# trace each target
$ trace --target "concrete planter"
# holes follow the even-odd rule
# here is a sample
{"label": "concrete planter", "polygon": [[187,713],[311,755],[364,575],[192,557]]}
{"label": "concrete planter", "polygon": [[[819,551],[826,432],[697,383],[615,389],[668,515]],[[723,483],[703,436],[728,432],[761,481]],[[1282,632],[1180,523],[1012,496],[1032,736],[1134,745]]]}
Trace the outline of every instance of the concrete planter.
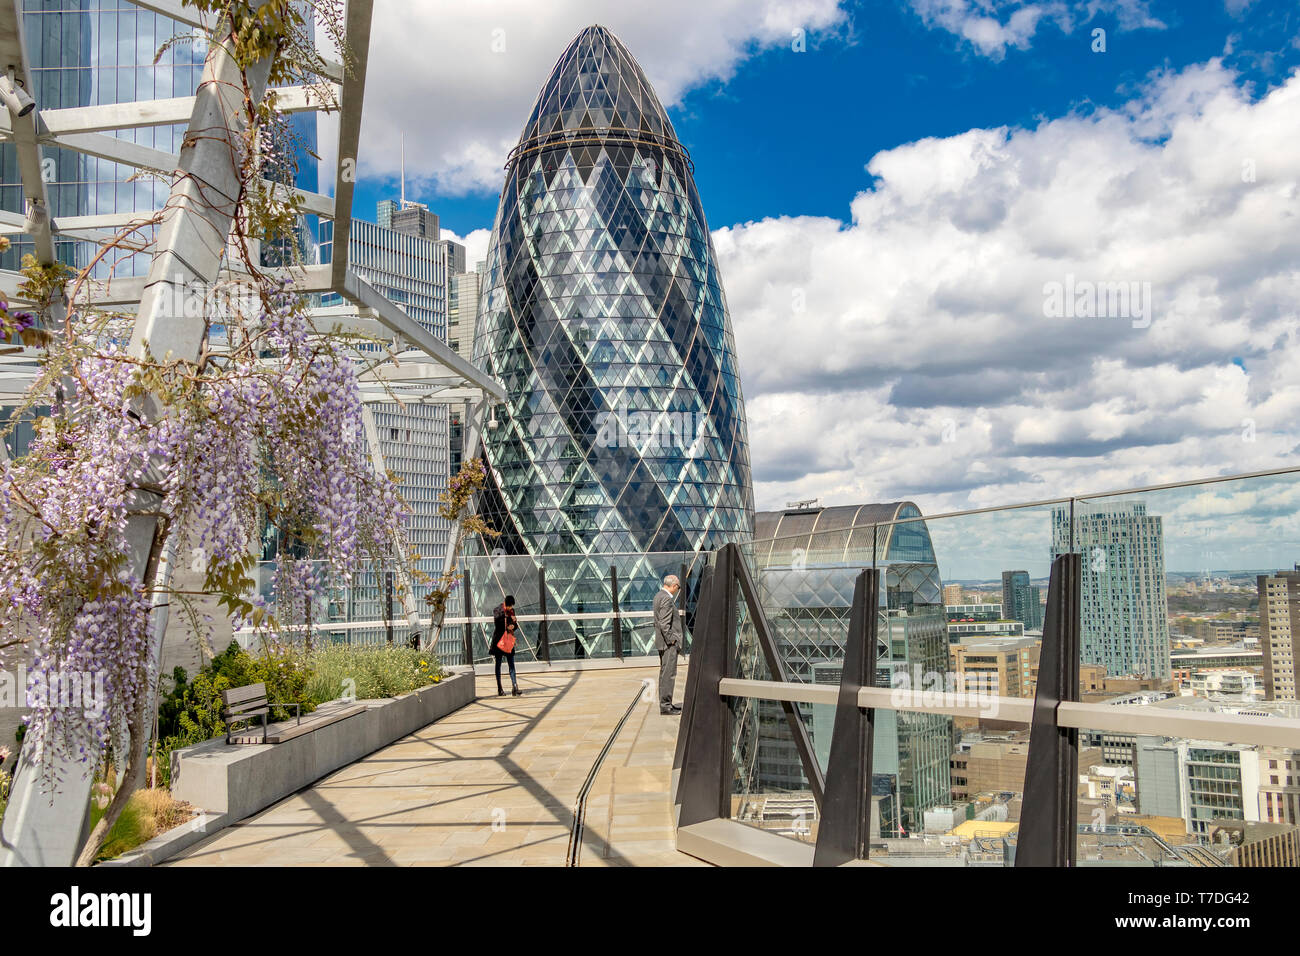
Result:
{"label": "concrete planter", "polygon": [[277,745],[226,745],[224,737],[175,751],[172,755],[172,796],[206,812],[206,824],[199,835],[164,833],[117,861],[117,865],[148,864],[162,861],[165,851],[178,852],[186,845],[253,814],[298,791],[330,773],[408,735],[473,701],[475,697],[475,676],[471,673],[462,673],[400,697],[364,702],[366,711]]}

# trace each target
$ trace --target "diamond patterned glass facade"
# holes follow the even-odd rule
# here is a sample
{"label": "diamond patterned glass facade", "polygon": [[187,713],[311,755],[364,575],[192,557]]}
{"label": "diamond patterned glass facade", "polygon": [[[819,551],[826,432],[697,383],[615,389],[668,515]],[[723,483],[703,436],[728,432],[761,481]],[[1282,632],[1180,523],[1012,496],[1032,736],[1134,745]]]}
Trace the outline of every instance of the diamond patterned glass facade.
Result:
{"label": "diamond patterned glass facade", "polygon": [[487,258],[473,360],[503,382],[508,401],[493,412],[499,426],[485,431],[485,451],[494,477],[479,509],[504,536],[492,544],[510,553],[591,555],[709,550],[752,534],[753,503],[746,427],[733,338],[713,248],[688,157],[640,67],[619,40],[600,26],[585,29],[563,53],[543,87],[510,159]]}

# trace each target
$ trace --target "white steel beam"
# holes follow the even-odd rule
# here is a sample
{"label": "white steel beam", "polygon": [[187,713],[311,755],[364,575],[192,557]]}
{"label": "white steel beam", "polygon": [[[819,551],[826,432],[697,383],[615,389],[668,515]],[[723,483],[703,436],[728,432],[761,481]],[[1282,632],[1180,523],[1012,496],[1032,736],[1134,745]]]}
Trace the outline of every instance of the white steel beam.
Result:
{"label": "white steel beam", "polygon": [[[169,125],[187,124],[194,109],[195,96],[178,97],[59,109],[37,110],[37,132],[43,137]],[[313,111],[323,106],[315,90],[309,87],[295,86],[276,88],[277,108],[287,113]],[[12,135],[13,128],[10,114],[0,112],[0,133]],[[340,89],[336,86],[336,97]]]}
{"label": "white steel beam", "polygon": [[353,72],[342,79],[341,108],[339,122],[335,183],[335,210],[332,251],[333,281],[336,289],[343,290],[349,276],[349,260],[351,213],[356,178],[372,16],[372,0],[348,0],[346,11],[346,33],[353,51],[354,65]]}
{"label": "white steel beam", "polygon": [[[135,306],[139,303],[149,280],[144,276],[123,276],[110,279],[87,279],[80,289],[91,307],[103,308]],[[294,288],[299,292],[305,293],[329,291],[329,266],[300,266],[265,270],[268,274],[287,277],[292,280]],[[17,288],[23,277],[20,273],[0,270],[0,291],[12,302],[28,302]],[[223,272],[220,278],[224,281],[235,281],[248,274]]]}
{"label": "white steel beam", "polygon": [[[39,138],[41,142],[126,165],[157,172],[168,177],[174,176],[180,165],[180,155],[139,145],[104,133],[73,133],[60,135],[50,134]],[[327,218],[334,217],[335,203],[332,198],[321,194],[267,182],[277,195],[295,194],[301,199],[303,212]]]}
{"label": "white steel beam", "polygon": [[[15,145],[25,201],[29,207],[35,206],[45,215],[37,216],[30,231],[34,242],[37,260],[46,264],[53,262],[55,258],[53,235],[50,223],[50,207],[42,173],[42,160],[35,122],[37,109],[22,117],[10,117],[13,141]],[[0,0],[0,70],[13,65],[16,82],[31,90],[31,73],[26,52],[22,20],[22,0]]]}
{"label": "white steel beam", "polygon": [[[372,309],[381,324],[404,338],[435,359],[466,382],[480,389],[495,401],[504,401],[504,388],[493,378],[472,365],[450,347],[418,324],[398,306],[382,294],[368,281],[350,269],[346,269],[344,285],[339,291],[344,297],[362,307]],[[340,260],[335,256],[335,264]]]}

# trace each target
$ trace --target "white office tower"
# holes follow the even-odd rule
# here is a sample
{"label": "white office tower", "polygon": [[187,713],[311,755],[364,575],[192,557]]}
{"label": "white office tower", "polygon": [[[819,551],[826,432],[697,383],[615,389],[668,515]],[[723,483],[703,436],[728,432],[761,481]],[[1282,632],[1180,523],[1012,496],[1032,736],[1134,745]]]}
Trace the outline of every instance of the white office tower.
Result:
{"label": "white office tower", "polygon": [[467,272],[459,274],[449,274],[448,341],[452,348],[465,358],[472,360],[474,336],[479,309],[480,275],[476,272]]}
{"label": "white office tower", "polygon": [[[438,515],[438,497],[446,490],[449,476],[449,424],[447,406],[439,404],[380,402],[367,405],[374,418],[385,466],[399,478],[398,489],[413,511],[407,527],[412,551],[420,556],[414,567],[434,577],[440,573],[450,534],[450,523]],[[447,286],[446,255],[436,239],[401,231],[396,220],[404,210],[389,210],[394,229],[353,219],[349,242],[349,258],[352,268],[437,338],[447,341]],[[398,581],[392,581],[393,604],[386,610],[389,585],[384,572],[392,569],[367,568],[355,573],[351,585],[337,595],[341,605],[332,609],[331,617],[353,621],[383,619],[387,611],[400,624],[404,620],[401,604],[396,598]],[[333,253],[331,222],[322,224],[322,255],[326,262]],[[383,636],[383,628],[351,633],[354,640],[374,640]],[[423,597],[430,585],[415,581],[416,597]]]}
{"label": "white office tower", "polygon": [[1052,558],[1072,550],[1082,554],[1082,662],[1103,665],[1108,676],[1141,676],[1168,679],[1171,673],[1163,543],[1162,517],[1147,514],[1145,503],[1120,503],[1098,504],[1075,502],[1073,537],[1071,535],[1069,506],[1054,507],[1052,517]]}

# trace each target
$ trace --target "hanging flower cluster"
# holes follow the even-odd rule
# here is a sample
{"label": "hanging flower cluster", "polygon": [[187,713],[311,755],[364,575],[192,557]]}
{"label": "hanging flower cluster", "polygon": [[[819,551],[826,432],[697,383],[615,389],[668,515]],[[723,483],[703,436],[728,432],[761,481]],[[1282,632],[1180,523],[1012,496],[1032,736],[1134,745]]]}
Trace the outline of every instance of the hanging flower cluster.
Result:
{"label": "hanging flower cluster", "polygon": [[[293,288],[283,281],[261,290],[259,311],[246,317],[223,310],[221,343],[210,340],[198,362],[142,360],[103,340],[102,327],[70,320],[65,340],[51,347],[51,372],[35,384],[25,407],[49,406],[26,455],[4,464],[0,482],[0,625],[6,634],[24,634],[36,652],[28,686],[31,711],[26,740],[39,764],[53,772],[55,755],[97,762],[134,714],[152,678],[149,650],[150,603],[157,581],[136,578],[129,563],[127,528],[134,515],[161,519],[162,535],[187,534],[205,560],[205,586],[238,618],[266,632],[303,620],[315,596],[366,559],[382,558],[404,531],[407,510],[389,476],[375,474],[362,445],[361,403],[355,368],[336,338],[318,333]],[[254,547],[269,531],[280,539],[275,603],[270,607],[252,598]],[[70,674],[102,691],[75,701],[36,690],[66,683]]]}

